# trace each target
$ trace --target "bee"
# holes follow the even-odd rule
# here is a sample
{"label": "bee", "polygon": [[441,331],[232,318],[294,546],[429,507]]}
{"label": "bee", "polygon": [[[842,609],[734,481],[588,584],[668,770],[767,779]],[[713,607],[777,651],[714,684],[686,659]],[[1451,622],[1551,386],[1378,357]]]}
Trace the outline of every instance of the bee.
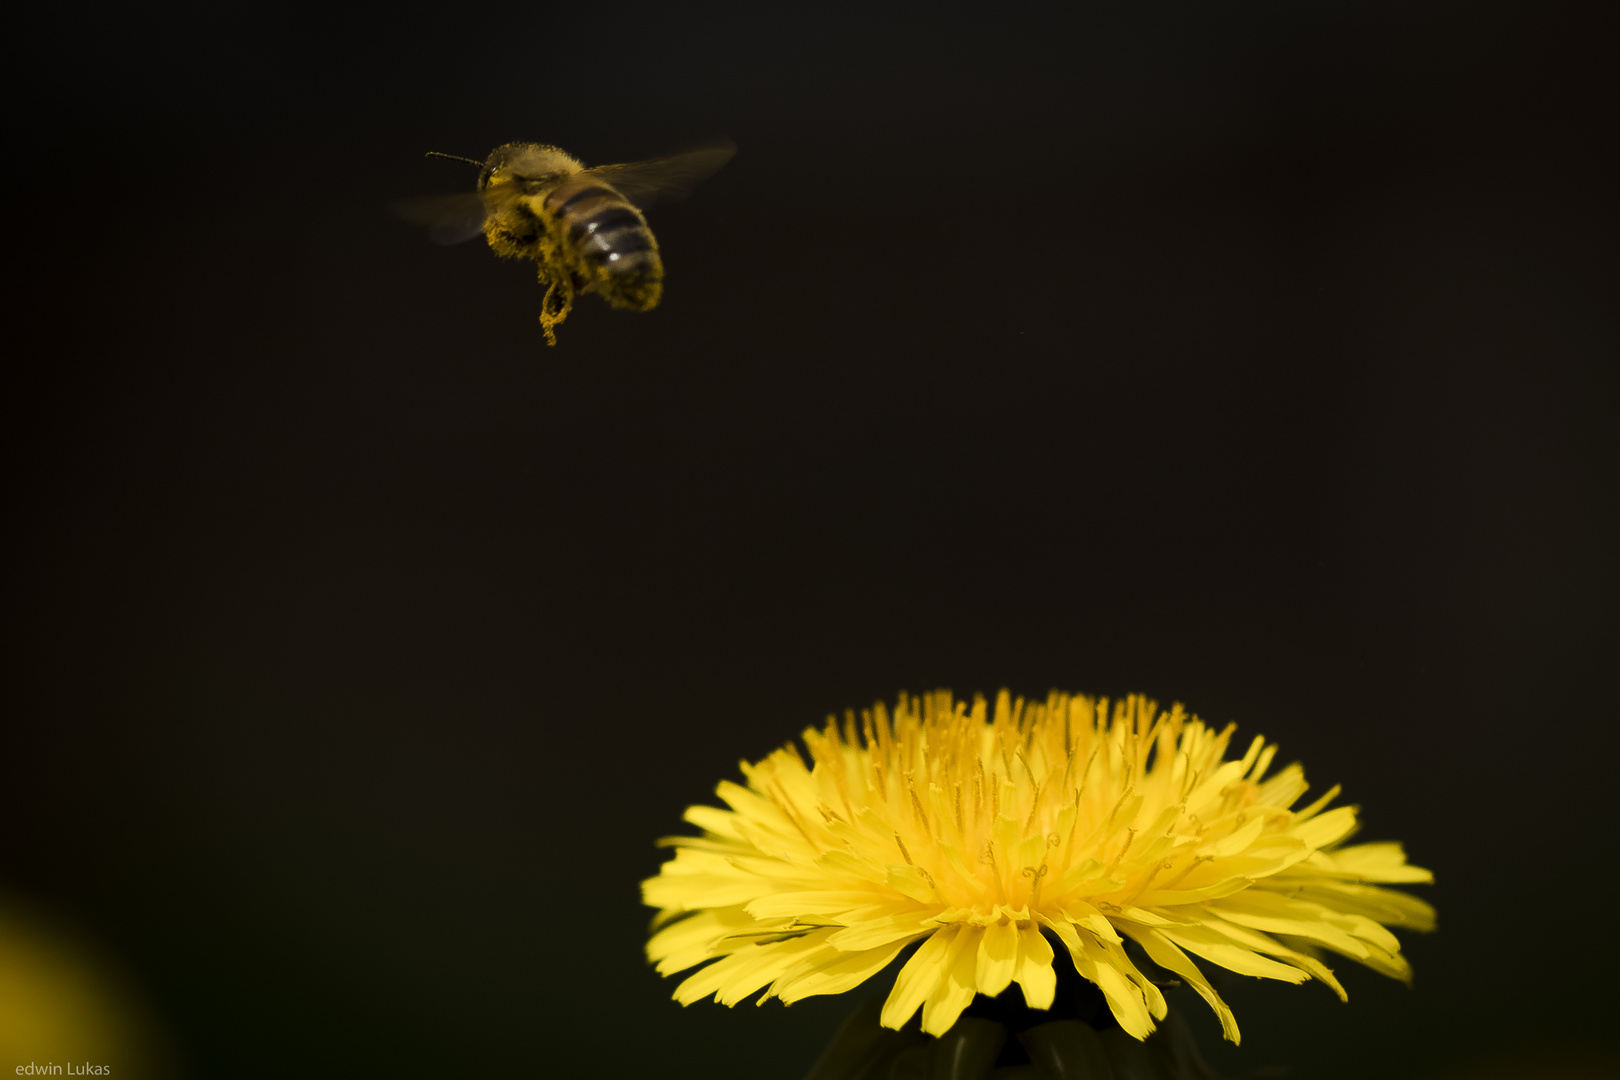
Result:
{"label": "bee", "polygon": [[436,152],[427,155],[470,163],[481,168],[474,193],[398,204],[396,208],[407,217],[429,225],[435,241],[454,244],[482,233],[497,256],[535,260],[545,293],[539,320],[549,345],[556,345],[555,327],[567,317],[577,295],[595,292],[616,308],[648,312],[661,299],[664,271],[659,249],[641,209],[660,198],[678,197],[726,163],[736,150],[729,142],[649,161],[587,168],[577,159],[554,146],[535,143],[508,143],[496,148],[484,162]]}

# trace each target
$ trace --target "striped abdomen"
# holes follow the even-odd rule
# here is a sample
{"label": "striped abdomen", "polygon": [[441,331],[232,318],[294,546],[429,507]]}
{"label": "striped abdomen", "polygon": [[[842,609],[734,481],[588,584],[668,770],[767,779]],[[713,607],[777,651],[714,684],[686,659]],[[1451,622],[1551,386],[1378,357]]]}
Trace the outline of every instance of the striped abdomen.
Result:
{"label": "striped abdomen", "polygon": [[662,267],[656,242],[640,212],[616,191],[586,174],[569,178],[544,197],[544,209],[553,216],[566,244],[582,274],[613,306],[647,310],[656,305],[661,293]]}

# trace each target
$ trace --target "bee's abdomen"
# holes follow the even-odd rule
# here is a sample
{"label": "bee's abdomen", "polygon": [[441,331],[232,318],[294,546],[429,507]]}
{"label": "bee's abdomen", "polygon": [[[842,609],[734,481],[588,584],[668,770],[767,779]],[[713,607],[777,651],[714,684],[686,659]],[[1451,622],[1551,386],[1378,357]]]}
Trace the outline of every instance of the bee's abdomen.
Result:
{"label": "bee's abdomen", "polygon": [[650,232],[640,214],[628,206],[609,206],[598,211],[587,218],[573,218],[568,222],[570,239],[590,263],[615,263],[633,253],[652,250],[653,242]]}
{"label": "bee's abdomen", "polygon": [[648,310],[657,305],[661,294],[663,270],[655,240],[640,212],[616,190],[584,174],[567,179],[544,197],[544,209],[552,216],[578,270],[594,290],[615,307]]}
{"label": "bee's abdomen", "polygon": [[545,198],[546,207],[566,230],[569,244],[589,269],[596,272],[604,296],[617,306],[652,307],[657,301],[662,270],[655,241],[640,212],[618,192],[587,177],[563,183]]}

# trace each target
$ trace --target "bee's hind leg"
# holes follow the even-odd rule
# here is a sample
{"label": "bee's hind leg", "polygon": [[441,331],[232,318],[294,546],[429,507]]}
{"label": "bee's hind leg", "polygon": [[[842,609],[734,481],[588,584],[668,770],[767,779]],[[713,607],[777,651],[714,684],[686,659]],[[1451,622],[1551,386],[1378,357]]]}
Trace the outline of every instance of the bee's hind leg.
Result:
{"label": "bee's hind leg", "polygon": [[566,272],[555,277],[549,277],[542,271],[541,280],[549,283],[544,299],[539,319],[549,346],[556,346],[555,326],[565,320],[571,310],[575,294],[575,289]]}

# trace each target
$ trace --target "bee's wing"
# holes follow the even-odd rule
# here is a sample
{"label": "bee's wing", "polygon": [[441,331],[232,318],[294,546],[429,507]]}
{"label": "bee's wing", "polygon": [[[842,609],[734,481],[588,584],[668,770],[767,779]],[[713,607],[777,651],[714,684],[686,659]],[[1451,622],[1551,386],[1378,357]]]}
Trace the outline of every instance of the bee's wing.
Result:
{"label": "bee's wing", "polygon": [[606,182],[638,207],[643,207],[661,199],[677,199],[686,196],[694,186],[723,166],[736,152],[736,144],[727,141],[680,154],[632,163],[600,166],[585,171]]}
{"label": "bee's wing", "polygon": [[470,239],[481,234],[487,211],[483,197],[477,193],[460,194],[398,201],[392,204],[393,210],[400,216],[429,228],[431,238],[439,244],[456,244]]}

